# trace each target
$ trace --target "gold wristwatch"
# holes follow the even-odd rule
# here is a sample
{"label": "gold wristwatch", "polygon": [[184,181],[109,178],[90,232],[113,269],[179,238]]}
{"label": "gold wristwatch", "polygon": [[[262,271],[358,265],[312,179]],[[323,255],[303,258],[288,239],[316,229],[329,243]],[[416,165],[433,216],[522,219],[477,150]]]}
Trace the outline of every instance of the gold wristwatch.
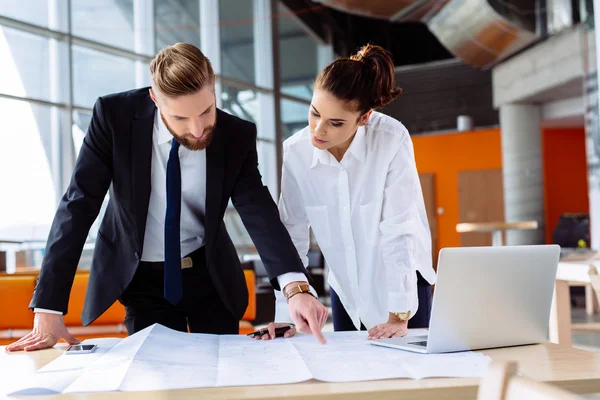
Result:
{"label": "gold wristwatch", "polygon": [[399,319],[403,321],[409,320],[409,319],[411,315],[411,311],[407,311],[409,312],[390,312],[391,314],[395,316]]}

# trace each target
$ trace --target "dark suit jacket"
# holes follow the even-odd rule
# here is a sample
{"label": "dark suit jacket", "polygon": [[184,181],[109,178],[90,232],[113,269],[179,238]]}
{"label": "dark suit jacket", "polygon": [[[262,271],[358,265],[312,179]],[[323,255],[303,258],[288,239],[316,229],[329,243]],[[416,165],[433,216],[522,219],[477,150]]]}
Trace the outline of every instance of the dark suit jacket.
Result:
{"label": "dark suit jacket", "polygon": [[[85,326],[94,321],[120,297],[132,279],[140,262],[142,252],[151,185],[151,164],[153,125],[156,108],[149,95],[149,87],[99,98],[95,104],[92,119],[78,158],[70,184],[60,203],[51,228],[39,277],[30,307],[59,310],[66,314],[70,291],[86,237],[100,209],[106,193],[110,187],[110,199],[96,240],[82,320]],[[277,208],[267,188],[263,185],[258,168],[256,144],[256,126],[217,109],[217,122],[212,141],[207,150],[206,176],[198,176],[199,181],[206,179],[206,214],[204,218],[207,264],[214,286],[233,315],[240,319],[247,308],[248,295],[245,280],[236,251],[223,223],[224,213],[231,198],[263,261],[274,288],[279,289],[276,277],[287,272],[306,272],[287,231],[280,220]]]}

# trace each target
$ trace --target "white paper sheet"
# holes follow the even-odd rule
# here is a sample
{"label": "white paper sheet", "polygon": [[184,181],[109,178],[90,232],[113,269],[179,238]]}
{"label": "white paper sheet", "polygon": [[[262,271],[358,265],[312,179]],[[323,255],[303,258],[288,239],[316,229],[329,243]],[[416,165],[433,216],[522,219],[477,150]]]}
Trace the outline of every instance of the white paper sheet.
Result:
{"label": "white paper sheet", "polygon": [[326,334],[325,336],[328,342],[325,346],[317,343],[313,337],[303,336],[294,339],[293,344],[298,350],[315,379],[333,382],[347,382],[380,379],[397,378],[410,378],[410,373],[399,363],[395,364],[386,360],[386,354],[391,353],[384,350],[383,352],[368,343],[368,332],[341,332],[334,334]]}
{"label": "white paper sheet", "polygon": [[99,338],[97,339],[91,339],[83,341],[82,344],[95,344],[97,347],[93,353],[83,354],[72,354],[68,355],[64,354],[37,371],[38,374],[50,372],[74,370],[82,370],[85,366],[89,365],[111,349],[121,341],[121,338]]}
{"label": "white paper sheet", "polygon": [[[397,378],[408,378],[419,379],[427,377],[473,377],[482,376],[490,360],[487,356],[480,353],[468,352],[449,354],[439,354],[431,355],[374,346],[368,341],[366,332],[341,332],[327,335],[328,345],[323,347],[310,337],[298,337],[293,342],[315,379],[332,382],[345,382],[375,380]],[[427,330],[416,330],[410,332],[410,336],[418,336],[427,334]]]}
{"label": "white paper sheet", "polygon": [[219,378],[216,386],[264,385],[273,384],[283,384],[299,382],[311,379],[312,375],[307,366],[293,344],[293,340],[283,340],[265,341],[235,336],[221,336],[219,344]]}
{"label": "white paper sheet", "polygon": [[[366,332],[349,332],[325,333],[328,343],[321,346],[313,336],[299,335],[293,338],[270,341],[260,341],[239,335],[213,335],[180,333],[159,325],[154,325],[117,343],[90,341],[99,344],[97,352],[86,357],[63,355],[38,372],[33,383],[14,394],[35,393],[64,393],[126,391],[145,391],[224,386],[284,384],[314,379],[333,382],[346,382],[395,378],[452,377],[465,377],[482,376],[490,359],[479,353],[468,352],[443,355],[425,355],[370,345]],[[427,331],[411,331],[411,335],[422,335]]]}
{"label": "white paper sheet", "polygon": [[70,370],[62,372],[57,372],[42,374],[32,374],[18,377],[16,382],[11,380],[7,385],[2,385],[7,396],[16,395],[22,396],[31,395],[47,395],[60,394],[81,375],[82,370]]}
{"label": "white paper sheet", "polygon": [[[118,391],[125,377],[139,350],[147,340],[149,335],[157,325],[154,325],[124,339],[106,353],[85,368],[82,375],[62,393],[91,392]],[[174,335],[177,331],[172,331]],[[70,356],[64,355],[65,358]]]}
{"label": "white paper sheet", "polygon": [[173,331],[163,326],[157,325],[153,329],[151,334],[139,351],[129,370],[125,376],[119,389],[123,391],[156,390],[215,386],[217,379],[219,355],[219,337],[215,335],[198,335],[181,332]]}
{"label": "white paper sheet", "polygon": [[[15,395],[31,395],[54,394],[61,393],[81,376],[86,366],[90,365],[122,340],[119,338],[100,338],[98,339],[91,339],[83,341],[82,344],[96,344],[98,347],[93,353],[64,355],[60,356],[33,374],[25,376],[18,374],[11,375],[11,382],[5,386],[6,392]],[[9,373],[4,373],[4,377],[8,377]],[[12,379],[13,375],[16,379]]]}

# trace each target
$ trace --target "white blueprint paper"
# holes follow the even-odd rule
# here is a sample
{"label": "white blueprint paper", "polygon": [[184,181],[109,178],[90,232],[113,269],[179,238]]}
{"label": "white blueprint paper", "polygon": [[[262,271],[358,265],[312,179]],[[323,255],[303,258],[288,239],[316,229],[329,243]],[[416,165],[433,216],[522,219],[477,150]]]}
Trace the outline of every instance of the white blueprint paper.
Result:
{"label": "white blueprint paper", "polygon": [[[480,353],[470,352],[431,355],[414,353],[370,345],[366,331],[326,333],[327,345],[321,345],[313,336],[299,335],[290,339],[279,339],[272,341],[260,341],[241,335],[223,335],[189,334],[175,331],[157,324],[120,341],[112,347],[107,342],[101,351],[86,360],[63,355],[36,373],[37,382],[12,394],[34,389],[41,393],[60,393],[167,390],[189,388],[229,386],[286,384],[313,379],[332,382],[344,382],[400,378],[420,379],[427,377],[477,377],[483,375],[490,359]],[[425,331],[410,331],[410,335],[423,335]]]}

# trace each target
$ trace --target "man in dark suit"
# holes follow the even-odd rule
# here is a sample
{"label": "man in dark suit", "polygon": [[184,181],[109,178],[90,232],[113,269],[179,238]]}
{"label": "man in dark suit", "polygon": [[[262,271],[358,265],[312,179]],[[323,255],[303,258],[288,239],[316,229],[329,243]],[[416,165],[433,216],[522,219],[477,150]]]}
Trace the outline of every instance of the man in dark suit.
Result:
{"label": "man in dark suit", "polygon": [[31,333],[8,347],[7,351],[34,350],[53,346],[61,338],[72,344],[79,342],[68,333],[64,323],[70,291],[86,237],[110,188],[110,200],[98,232],[82,319],[84,325],[89,325],[118,299],[126,308],[125,324],[130,335],[157,322],[181,331],[224,334],[238,333],[238,322],[246,310],[248,294],[244,276],[236,251],[222,220],[230,198],[240,215],[258,250],[275,288],[284,291],[296,326],[301,331],[314,334],[324,343],[321,330],[327,318],[327,310],[309,291],[306,272],[286,230],[280,221],[277,209],[258,171],[255,125],[217,109],[214,89],[215,77],[209,60],[191,44],[179,43],[161,51],[151,63],[152,87],[101,97],[95,104],[91,123],[81,149],[69,187],[59,205],[50,233],[38,282],[30,306],[35,312],[34,327]]}

